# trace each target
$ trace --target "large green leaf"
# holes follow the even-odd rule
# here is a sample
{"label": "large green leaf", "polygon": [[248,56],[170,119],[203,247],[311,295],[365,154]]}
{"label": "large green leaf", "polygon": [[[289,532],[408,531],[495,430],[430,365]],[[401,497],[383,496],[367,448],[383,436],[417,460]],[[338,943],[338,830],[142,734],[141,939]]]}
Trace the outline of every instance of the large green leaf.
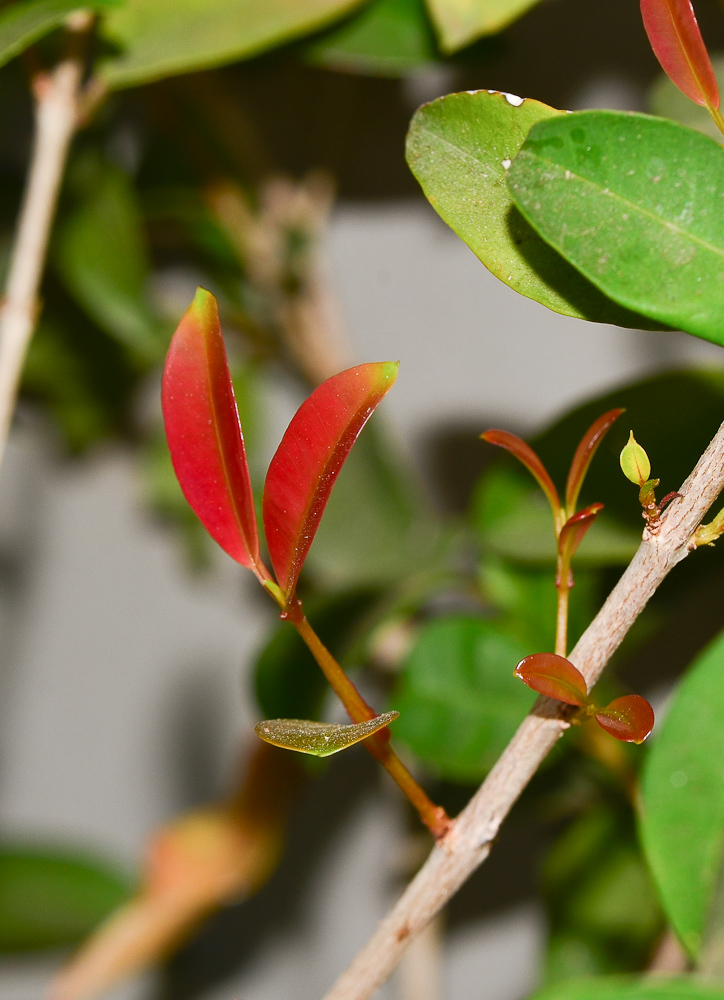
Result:
{"label": "large green leaf", "polygon": [[81,192],[78,202],[61,223],[55,244],[54,259],[69,291],[103,329],[146,361],[158,359],[168,343],[146,302],[146,285],[150,271],[141,218],[132,186],[123,171],[109,164],[85,162],[77,166],[75,181]]}
{"label": "large green leaf", "polygon": [[530,651],[517,639],[506,634],[494,624],[479,618],[457,616],[432,622],[422,631],[404,667],[400,682],[390,704],[401,713],[394,734],[441,775],[455,780],[476,781],[489,770],[507,744],[535,699],[535,694],[514,677],[513,671],[520,659]]}
{"label": "large green leaf", "polygon": [[104,21],[103,30],[105,38],[120,49],[119,54],[104,61],[99,71],[111,87],[132,86],[173,75],[220,65],[252,56],[324,26],[352,10],[361,0],[151,0],[126,0],[125,6]]}
{"label": "large green leaf", "polygon": [[550,987],[534,994],[531,1000],[724,1000],[724,989],[688,978],[675,978],[666,976],[646,978],[637,977],[609,976],[570,981]]}
{"label": "large green leaf", "polygon": [[650,750],[643,777],[642,792],[641,832],[646,853],[669,919],[687,950],[694,955],[700,950],[724,854],[724,782],[721,777],[724,757],[724,634],[721,634],[696,661],[678,690]]}
{"label": "large green leaf", "polygon": [[129,896],[129,886],[116,872],[97,862],[78,855],[59,851],[8,845],[0,848],[0,952],[16,952],[54,947],[76,943],[86,936],[96,925]]}
{"label": "large green leaf", "polygon": [[436,60],[438,55],[433,32],[425,10],[424,0],[373,0],[341,25],[334,27],[305,48],[305,55],[311,62],[332,68],[386,76],[397,76]]}
{"label": "large green leaf", "polygon": [[561,314],[636,328],[648,325],[648,321],[622,309],[601,294],[537,234],[515,207],[506,183],[507,171],[532,126],[545,120],[566,120],[565,114],[534,100],[524,100],[492,90],[448,95],[423,106],[413,117],[407,141],[407,162],[431,204],[444,220],[473,251],[489,271],[513,289]]}
{"label": "large green leaf", "polygon": [[484,35],[488,35],[502,30],[536,4],[540,0],[426,0],[437,30],[441,47],[446,52],[455,52]]}
{"label": "large green leaf", "polygon": [[654,319],[724,345],[724,149],[708,137],[667,120],[619,112],[590,110],[536,124],[508,172],[508,186],[518,207],[543,238],[611,298]]}
{"label": "large green leaf", "polygon": [[96,11],[102,11],[118,6],[123,0],[85,0],[81,3],[77,0],[26,0],[26,1],[5,6],[0,14],[0,66],[5,64],[55,28],[62,24],[68,15],[81,8]]}
{"label": "large green leaf", "polygon": [[[662,72],[650,90],[648,103],[652,113],[675,121],[708,135],[720,143],[724,141],[721,132],[706,108],[693,102]],[[724,55],[719,54],[711,59],[720,90],[724,90]]]}

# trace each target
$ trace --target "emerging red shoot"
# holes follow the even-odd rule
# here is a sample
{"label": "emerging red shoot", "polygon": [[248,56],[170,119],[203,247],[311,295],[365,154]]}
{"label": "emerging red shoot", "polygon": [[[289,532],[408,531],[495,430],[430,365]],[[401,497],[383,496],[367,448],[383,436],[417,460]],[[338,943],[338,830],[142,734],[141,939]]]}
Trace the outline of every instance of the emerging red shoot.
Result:
{"label": "emerging red shoot", "polygon": [[595,718],[599,725],[607,732],[618,740],[640,744],[648,737],[654,726],[654,712],[649,702],[640,695],[627,695],[614,700],[606,708],[597,710]]}
{"label": "emerging red shoot", "polygon": [[325,381],[301,406],[293,418],[269,467],[264,489],[263,514],[266,537],[272,565],[288,604],[293,597],[298,577],[311,545],[335,481],[352,446],[366,422],[396,379],[398,362],[366,364],[350,369]]}
{"label": "emerging red shoot", "polygon": [[571,516],[561,530],[558,542],[558,548],[565,565],[569,565],[571,560],[589,529],[593,524],[597,516],[604,506],[600,503],[595,503]]}
{"label": "emerging red shoot", "polygon": [[521,439],[517,436],[504,430],[491,429],[482,434],[481,438],[491,444],[505,449],[512,453],[529,471],[534,477],[546,496],[552,508],[556,525],[556,531],[558,532],[561,515],[561,505],[557,490],[542,462],[533,450]]}
{"label": "emerging red shoot", "polygon": [[592,459],[604,436],[613,424],[625,410],[620,408],[610,410],[602,415],[591,425],[583,436],[576,450],[571,464],[566,486],[566,509],[569,517],[574,513],[579,494]]}
{"label": "emerging red shoot", "polygon": [[536,692],[578,707],[584,707],[588,702],[586,681],[574,665],[564,657],[553,653],[537,653],[526,657],[516,666],[515,675]]}
{"label": "emerging red shoot", "polygon": [[162,386],[162,403],[166,433],[174,469],[186,499],[209,533],[228,555],[253,571],[262,581],[270,576],[260,560],[254,503],[243,439],[215,297],[199,287],[192,304],[183,317],[171,341],[165,364]]}

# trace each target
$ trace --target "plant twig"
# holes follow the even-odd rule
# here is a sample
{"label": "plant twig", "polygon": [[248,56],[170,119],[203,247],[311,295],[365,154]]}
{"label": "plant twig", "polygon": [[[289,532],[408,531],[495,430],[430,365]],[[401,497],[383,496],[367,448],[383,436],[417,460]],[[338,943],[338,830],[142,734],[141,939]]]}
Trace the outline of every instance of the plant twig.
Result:
{"label": "plant twig", "polygon": [[[554,744],[568,727],[568,708],[551,699],[540,698],[466,808],[452,823],[448,835],[435,846],[421,869],[374,934],[327,995],[325,1000],[368,1000],[396,966],[407,944],[422,930],[482,862],[487,858],[502,822]],[[724,486],[724,423],[679,491],[683,496],[666,510],[658,534],[644,539],[632,561],[569,657],[586,678],[590,690],[632,625],[669,571],[688,555],[692,534]]]}
{"label": "plant twig", "polygon": [[93,14],[79,11],[67,19],[68,45],[66,55],[50,74],[35,78],[34,87],[36,100],[34,141],[29,172],[11,257],[4,301],[0,313],[0,465],[6,448],[26,352],[35,326],[38,310],[38,292],[46,258],[49,238],[70,143],[78,122],[78,104],[83,81],[85,41],[93,23]]}

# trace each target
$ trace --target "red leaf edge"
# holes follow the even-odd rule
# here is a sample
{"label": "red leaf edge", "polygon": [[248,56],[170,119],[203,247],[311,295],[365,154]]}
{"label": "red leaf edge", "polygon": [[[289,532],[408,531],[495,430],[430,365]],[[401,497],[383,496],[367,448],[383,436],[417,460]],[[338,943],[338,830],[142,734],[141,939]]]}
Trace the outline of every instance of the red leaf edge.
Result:
{"label": "red leaf edge", "polygon": [[702,38],[691,0],[641,0],[641,12],[645,29],[653,50],[664,71],[678,88],[695,103],[716,109],[720,108],[720,94],[715,74],[705,45]]}
{"label": "red leaf edge", "polygon": [[566,506],[570,516],[574,511],[582,485],[593,457],[608,430],[618,418],[626,411],[622,408],[617,408],[606,412],[591,425],[581,439],[572,460],[566,486]]}
{"label": "red leaf edge", "polygon": [[540,694],[580,707],[587,703],[587,687],[584,677],[570,661],[560,655],[552,653],[538,653],[529,655],[519,662],[515,670],[515,675],[531,688]]}
{"label": "red leaf edge", "polygon": [[174,469],[184,496],[210,535],[230,557],[252,570],[263,580],[269,576],[260,561],[255,509],[242,432],[215,297],[209,292],[199,287],[191,305],[180,321],[169,346],[162,379],[162,407],[168,444]]}
{"label": "red leaf edge", "polygon": [[573,515],[564,525],[559,535],[558,546],[559,552],[568,559],[572,558],[604,505],[600,503],[595,503]]}
{"label": "red leaf edge", "polygon": [[265,483],[263,499],[263,516],[267,543],[274,572],[288,602],[294,594],[297,581],[337,477],[350,450],[365,424],[396,379],[399,362],[382,362],[361,365],[347,370],[326,380],[302,404],[290,423],[270,464]]}
{"label": "red leaf edge", "polygon": [[549,501],[556,518],[561,506],[557,490],[542,462],[535,452],[518,436],[504,430],[492,429],[482,433],[481,438],[491,444],[506,449],[516,457],[529,471],[533,475]]}
{"label": "red leaf edge", "polygon": [[654,727],[655,719],[653,709],[649,702],[641,696],[633,694],[621,697],[613,701],[605,708],[597,712],[595,716],[597,722],[603,729],[618,740],[640,744],[648,737]]}

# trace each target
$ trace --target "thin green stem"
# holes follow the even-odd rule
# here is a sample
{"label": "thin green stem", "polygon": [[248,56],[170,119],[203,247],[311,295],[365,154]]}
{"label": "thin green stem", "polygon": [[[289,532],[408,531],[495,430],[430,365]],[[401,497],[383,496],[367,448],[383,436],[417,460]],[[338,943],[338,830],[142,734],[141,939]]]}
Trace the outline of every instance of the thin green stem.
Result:
{"label": "thin green stem", "polygon": [[[357,723],[375,718],[377,714],[362,696],[336,660],[318,637],[304,615],[301,604],[296,598],[286,606],[282,616],[292,623],[314,657],[332,688],[340,699],[353,722]],[[363,745],[386,769],[418,812],[422,821],[437,840],[446,834],[450,826],[450,820],[443,807],[436,805],[428,796],[391,747],[389,729],[385,729],[364,741]]]}
{"label": "thin green stem", "polygon": [[567,643],[569,597],[571,585],[571,579],[570,558],[558,553],[556,585],[558,593],[555,648],[555,653],[561,656],[566,657]]}

